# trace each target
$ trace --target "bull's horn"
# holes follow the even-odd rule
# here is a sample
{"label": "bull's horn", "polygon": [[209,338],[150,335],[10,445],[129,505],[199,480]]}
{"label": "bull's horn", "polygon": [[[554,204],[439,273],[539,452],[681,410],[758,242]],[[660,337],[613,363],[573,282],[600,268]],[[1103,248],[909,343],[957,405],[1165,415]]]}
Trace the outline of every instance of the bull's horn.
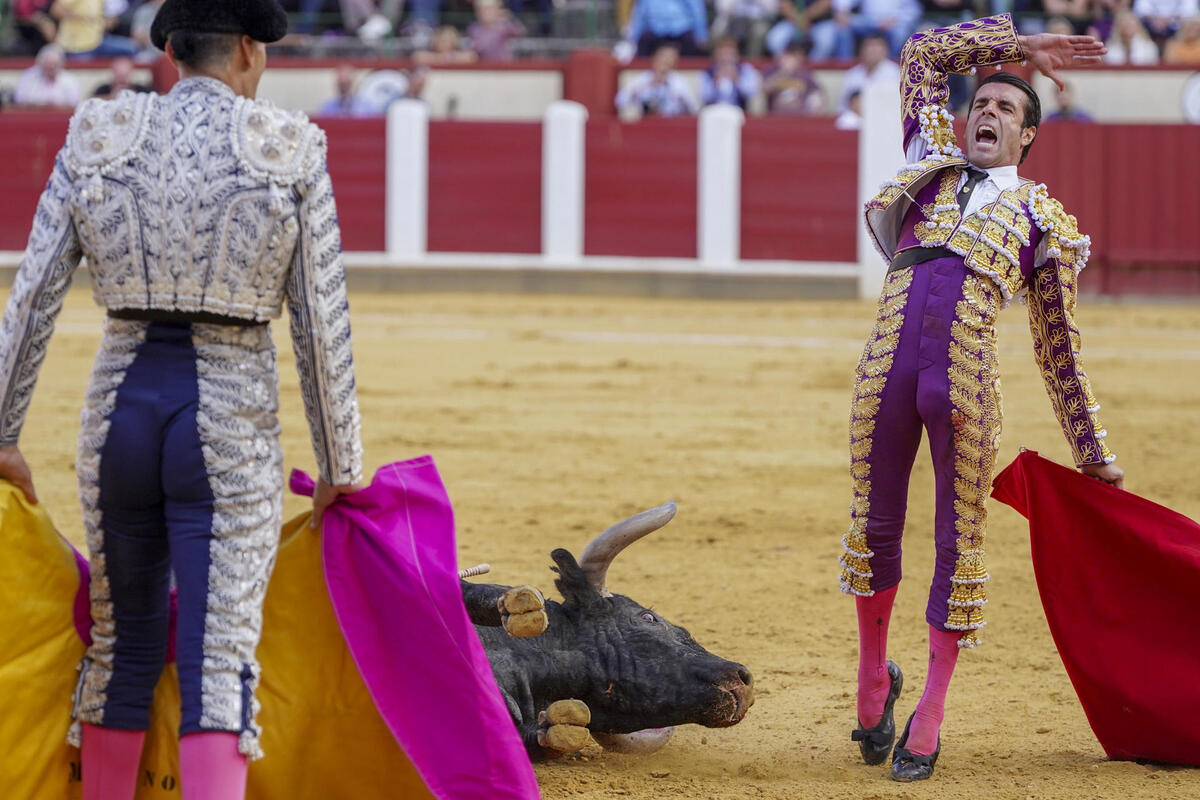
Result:
{"label": "bull's horn", "polygon": [[490,565],[485,563],[466,569],[460,570],[459,575],[460,579],[464,579],[484,574],[490,572]]}
{"label": "bull's horn", "polygon": [[667,524],[676,514],[676,506],[673,501],[656,508],[641,512],[610,527],[591,541],[582,552],[579,564],[592,586],[603,596],[612,596],[606,587],[606,577],[607,571],[614,558],[624,549],[637,540]]}

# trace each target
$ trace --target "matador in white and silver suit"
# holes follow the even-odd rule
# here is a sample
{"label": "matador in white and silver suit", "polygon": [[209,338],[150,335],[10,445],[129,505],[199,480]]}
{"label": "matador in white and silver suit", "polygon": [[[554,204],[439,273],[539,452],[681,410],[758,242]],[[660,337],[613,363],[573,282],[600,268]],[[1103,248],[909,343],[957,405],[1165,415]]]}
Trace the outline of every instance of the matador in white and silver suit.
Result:
{"label": "matador in white and silver suit", "polygon": [[286,300],[302,393],[320,476],[328,487],[345,491],[361,479],[360,427],[340,240],[323,132],[304,117],[243,95],[228,82],[187,70],[187,53],[208,59],[212,45],[252,74],[251,97],[262,69],[252,64],[286,19],[271,0],[242,4],[168,1],[156,21],[156,34],[169,38],[184,77],[167,95],[124,93],[112,101],[89,100],[76,112],[40,202],[0,330],[0,448],[15,448],[63,298],[77,264],[85,257],[96,302],[108,312],[83,411],[76,466],[91,564],[92,643],[83,662],[75,704],[76,721],[101,729],[145,731],[154,688],[167,654],[169,594],[173,582],[178,598],[177,660],[183,708],[181,733],[234,733],[242,755],[260,756],[254,697],[263,602],[280,532],[283,482],[275,351],[266,322],[278,318]]}

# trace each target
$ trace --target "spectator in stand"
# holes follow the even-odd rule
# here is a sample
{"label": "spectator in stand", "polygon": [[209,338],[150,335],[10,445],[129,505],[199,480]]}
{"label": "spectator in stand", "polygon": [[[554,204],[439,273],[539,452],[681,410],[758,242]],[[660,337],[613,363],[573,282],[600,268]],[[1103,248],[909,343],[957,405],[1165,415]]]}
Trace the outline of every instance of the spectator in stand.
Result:
{"label": "spectator in stand", "polygon": [[675,116],[696,114],[699,107],[686,80],[674,71],[680,52],[674,45],[661,45],[655,53],[651,69],[638,75],[619,91],[615,99],[616,110],[623,115],[636,110],[643,116]]}
{"label": "spectator in stand", "polygon": [[970,19],[976,16],[976,3],[972,0],[922,0],[923,18],[926,23],[942,26],[956,23]]}
{"label": "spectator in stand", "polygon": [[[1085,30],[1093,14],[1093,0],[1042,0],[1045,13],[1048,17],[1055,17],[1067,19],[1072,28],[1071,35],[1078,34]],[[1052,33],[1047,26],[1047,33]]]}
{"label": "spectator in stand", "polygon": [[726,36],[733,37],[749,58],[756,58],[762,55],[764,39],[772,23],[779,14],[779,0],[715,0],[715,16],[712,28],[712,38],[717,39]]}
{"label": "spectator in stand", "polygon": [[54,0],[16,0],[13,10],[14,18],[14,29],[17,36],[20,54],[36,54],[43,47],[54,40],[57,34],[57,24],[48,12]]}
{"label": "spectator in stand", "polygon": [[34,65],[23,72],[14,91],[14,104],[25,106],[48,106],[74,108],[81,101],[81,92],[77,81],[63,70],[64,53],[57,44],[46,44],[37,54]]}
{"label": "spectator in stand", "polygon": [[1166,63],[1176,65],[1200,65],[1200,17],[1192,17],[1182,21],[1179,31],[1166,45],[1164,59]]}
{"label": "spectator in stand", "polygon": [[1092,21],[1085,33],[1106,42],[1112,34],[1115,16],[1119,11],[1130,9],[1132,0],[1092,0]]}
{"label": "spectator in stand", "polygon": [[846,107],[835,120],[835,127],[840,130],[859,130],[862,126],[861,106],[862,91],[855,89],[846,97]]}
{"label": "spectator in stand", "polygon": [[340,64],[335,71],[336,95],[321,105],[316,114],[318,118],[341,117],[365,117],[377,115],[378,111],[359,97],[354,87],[356,75],[355,68],[348,64]]}
{"label": "spectator in stand", "polygon": [[860,44],[859,64],[847,71],[844,82],[843,99],[840,105],[841,110],[849,109],[849,100],[854,93],[864,91],[870,86],[881,83],[893,88],[898,88],[900,77],[900,70],[898,64],[888,58],[889,46],[887,38],[880,34],[868,34]]}
{"label": "spectator in stand", "polygon": [[1070,19],[1064,16],[1056,16],[1051,18],[1046,22],[1045,33],[1060,35],[1075,35],[1077,31],[1075,26]]}
{"label": "spectator in stand", "polygon": [[797,38],[777,57],[775,66],[768,70],[764,77],[763,88],[767,98],[768,111],[773,114],[802,115],[823,113],[826,104],[825,93],[817,82],[807,60],[811,45],[808,40]]}
{"label": "spectator in stand", "polygon": [[1063,89],[1057,92],[1057,109],[1043,118],[1043,124],[1053,122],[1074,122],[1091,123],[1095,120],[1087,113],[1077,107],[1073,86],[1068,82]]}
{"label": "spectator in stand", "polygon": [[1200,15],[1200,0],[1135,0],[1132,10],[1140,19],[1153,40],[1160,44],[1171,38],[1178,31],[1181,20],[1185,18]]}
{"label": "spectator in stand", "polygon": [[1159,62],[1158,48],[1143,26],[1139,18],[1131,11],[1122,11],[1117,14],[1112,36],[1106,43],[1108,53],[1103,57],[1106,64],[1154,65]]}
{"label": "spectator in stand", "polygon": [[627,38],[636,45],[638,56],[646,56],[657,53],[662,45],[673,45],[679,54],[690,56],[700,55],[708,43],[708,22],[704,0],[636,0],[627,34]]}
{"label": "spectator in stand", "polygon": [[428,105],[428,101],[424,97],[424,93],[427,86],[428,78],[431,69],[427,66],[420,65],[412,68],[407,74],[408,82],[408,87],[404,96],[406,99],[418,101]]}
{"label": "spectator in stand", "polygon": [[760,93],[762,86],[761,76],[751,64],[741,60],[736,39],[728,35],[716,41],[713,51],[713,62],[700,76],[700,100],[703,105],[726,104],[735,105],[745,110],[749,101]]}
{"label": "spectator in stand", "polygon": [[110,81],[100,86],[93,92],[93,96],[104,99],[111,99],[117,96],[121,91],[131,91],[139,93],[146,93],[152,91],[150,86],[133,82],[133,74],[135,67],[134,63],[129,57],[118,57],[112,62]]}
{"label": "spectator in stand", "polygon": [[156,56],[158,52],[152,43],[150,37],[150,30],[154,19],[165,0],[149,0],[139,5],[134,11],[130,23],[130,36],[140,48],[142,57]]}
{"label": "spectator in stand", "polygon": [[117,24],[119,15],[129,7],[124,0],[56,0],[50,7],[50,14],[59,22],[56,42],[69,58],[116,56],[132,56],[138,53],[139,48],[133,40],[110,32]]}
{"label": "spectator in stand", "polygon": [[467,28],[467,37],[474,52],[484,61],[510,61],[514,58],[509,40],[526,34],[526,27],[513,16],[509,10],[501,5],[499,0],[476,0],[475,5],[476,20]]}
{"label": "spectator in stand", "polygon": [[434,32],[430,45],[430,49],[418,51],[412,58],[419,64],[438,65],[471,63],[477,60],[477,54],[472,50],[464,48],[461,37],[457,29],[449,25],[443,25]]}
{"label": "spectator in stand", "polygon": [[832,19],[812,25],[813,59],[839,58],[848,59],[853,57],[856,41],[868,33],[881,33],[885,38],[892,56],[897,56],[907,40],[916,29],[922,10],[918,0],[833,0],[833,15]]}
{"label": "spectator in stand", "polygon": [[766,47],[771,54],[778,56],[797,38],[802,36],[807,39],[813,24],[831,19],[833,0],[780,0],[781,19],[771,28],[766,37]]}

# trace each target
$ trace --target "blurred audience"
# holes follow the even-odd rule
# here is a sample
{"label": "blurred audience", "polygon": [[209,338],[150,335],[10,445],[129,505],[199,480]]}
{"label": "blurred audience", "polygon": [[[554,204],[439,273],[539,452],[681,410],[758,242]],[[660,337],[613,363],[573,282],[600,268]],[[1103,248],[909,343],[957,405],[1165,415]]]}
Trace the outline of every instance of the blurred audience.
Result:
{"label": "blurred audience", "polygon": [[849,101],[853,93],[865,91],[867,87],[877,84],[885,84],[892,87],[898,87],[900,76],[899,65],[889,59],[889,47],[887,39],[882,34],[869,34],[862,40],[859,50],[859,63],[847,71],[843,86],[843,97],[839,110],[849,109]]}
{"label": "blurred audience", "polygon": [[853,57],[857,40],[869,34],[880,34],[888,44],[891,55],[898,56],[904,44],[918,26],[922,9],[918,0],[833,0],[833,18],[812,25],[813,59],[839,58],[848,59]]}
{"label": "blurred audience", "polygon": [[1106,43],[1108,52],[1104,57],[1104,62],[1110,64],[1154,65],[1158,63],[1159,59],[1158,47],[1151,38],[1135,13],[1131,11],[1121,11],[1116,15],[1113,32]]}
{"label": "blurred audience", "polygon": [[77,80],[63,70],[64,54],[60,46],[54,43],[45,45],[37,54],[34,65],[23,72],[17,84],[13,97],[15,105],[30,106],[50,106],[74,108],[81,101],[81,92]]}
{"label": "blurred audience", "polygon": [[157,54],[157,50],[152,43],[150,37],[150,30],[154,19],[165,0],[150,0],[138,6],[134,11],[130,21],[130,36],[139,47],[143,55],[148,54]]}
{"label": "blurred audience", "polygon": [[521,22],[514,18],[511,12],[500,4],[499,0],[476,0],[475,5],[476,20],[467,29],[466,33],[472,49],[482,61],[510,61],[514,58],[509,40],[526,34],[526,28]]}
{"label": "blurred audience", "polygon": [[1164,55],[1164,63],[1176,65],[1200,65],[1200,17],[1192,17],[1182,21],[1178,32],[1166,45]]}
{"label": "blurred audience", "polygon": [[812,25],[832,18],[833,0],[780,0],[781,19],[768,31],[765,43],[768,50],[772,55],[780,55],[792,41],[799,37],[808,38]]}
{"label": "blurred audience", "polygon": [[133,76],[135,66],[133,61],[127,57],[119,57],[113,60],[111,67],[111,75],[109,81],[97,87],[93,93],[94,98],[111,99],[117,96],[121,91],[131,91],[141,93],[153,91],[149,85],[134,83]]}
{"label": "blurred audience", "polygon": [[780,6],[779,0],[715,0],[713,21],[711,35],[715,39],[727,36],[735,38],[742,52],[751,58],[757,58],[763,54],[765,37],[772,23],[779,14]]}
{"label": "blurred audience", "polygon": [[362,117],[375,115],[378,111],[373,106],[362,99],[355,90],[356,69],[348,64],[340,64],[334,72],[336,94],[319,107],[316,116],[325,118],[334,117]]}
{"label": "blurred audience", "polygon": [[16,0],[12,9],[14,31],[16,35],[16,44],[21,54],[34,55],[44,46],[55,39],[57,32],[57,24],[49,12],[53,0]]}
{"label": "blurred audience", "polygon": [[1068,18],[1064,16],[1055,16],[1046,21],[1045,33],[1060,35],[1075,35],[1077,32],[1075,24]]}
{"label": "blurred audience", "polygon": [[816,80],[807,60],[811,46],[806,40],[796,39],[777,57],[776,62],[764,75],[763,87],[767,100],[767,108],[770,113],[796,115],[820,114],[825,110],[826,100],[824,92]]}
{"label": "blurred audience", "polygon": [[1092,116],[1077,106],[1073,84],[1067,83],[1064,89],[1058,91],[1056,97],[1057,108],[1043,119],[1043,123],[1062,122],[1079,122],[1090,123],[1095,121]]}
{"label": "blurred audience", "polygon": [[448,25],[443,25],[435,31],[430,42],[429,49],[416,52],[413,56],[414,61],[420,64],[439,65],[473,63],[478,57],[475,51],[464,47],[461,36],[455,27]]}
{"label": "blurred audience", "polygon": [[687,56],[699,55],[708,43],[708,25],[707,12],[703,0],[636,0],[627,32],[627,38],[636,45],[638,56],[646,56],[656,53],[662,45],[671,45],[681,54]]}
{"label": "blurred audience", "polygon": [[1151,38],[1160,45],[1173,36],[1178,30],[1182,19],[1200,15],[1200,0],[1135,0],[1132,10],[1142,22]]}
{"label": "blurred audience", "polygon": [[[1042,0],[1044,12],[1053,20],[1055,18],[1066,21],[1071,30],[1071,34],[1083,33],[1094,14],[1093,0]],[[1052,32],[1048,23],[1046,32]]]}
{"label": "blurred audience", "polygon": [[862,126],[861,106],[862,96],[861,90],[853,90],[846,98],[844,108],[835,120],[835,127],[840,130],[859,130]]}
{"label": "blurred audience", "polygon": [[672,45],[661,45],[654,54],[652,68],[636,76],[616,95],[615,104],[618,112],[624,116],[632,114],[664,116],[678,116],[698,113],[699,106],[687,81],[674,70],[679,57],[679,49]]}
{"label": "blurred audience", "polygon": [[736,39],[730,36],[717,40],[714,46],[712,64],[700,74],[700,100],[703,105],[726,104],[735,105],[745,110],[749,102],[761,92],[761,76],[751,64],[741,60]]}
{"label": "blurred audience", "polygon": [[128,37],[115,35],[111,31],[118,24],[120,15],[129,9],[125,0],[55,0],[48,13],[59,23],[55,41],[69,58],[116,56],[134,56],[139,50],[138,44]]}

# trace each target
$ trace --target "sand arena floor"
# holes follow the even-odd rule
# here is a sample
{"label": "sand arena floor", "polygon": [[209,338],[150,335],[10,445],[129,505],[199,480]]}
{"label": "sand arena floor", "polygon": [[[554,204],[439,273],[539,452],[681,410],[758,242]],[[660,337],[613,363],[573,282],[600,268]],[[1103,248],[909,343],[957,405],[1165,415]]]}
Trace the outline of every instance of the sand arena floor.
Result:
{"label": "sand arena floor", "polygon": [[[886,781],[886,767],[864,767],[848,735],[854,719],[854,604],[837,590],[835,561],[850,499],[846,421],[852,372],[874,311],[865,303],[756,303],[536,297],[360,294],[351,297],[367,462],[373,467],[428,452],[435,456],[456,506],[461,564],[491,562],[496,583],[537,583],[552,592],[549,551],[559,545],[578,553],[591,535],[623,516],[674,498],[680,506],[676,521],[620,556],[609,573],[609,584],[685,626],[710,650],[748,665],[756,677],[757,701],[742,724],[725,730],[683,727],[663,752],[638,758],[598,750],[537,768],[546,798],[1048,798],[1193,798],[1200,795],[1200,771],[1108,762],[1092,735],[1051,641],[1034,585],[1025,520],[994,502],[989,533],[990,620],[981,649],[963,654],[950,694],[937,775],[931,783],[903,786]],[[1195,306],[1084,304],[1084,357],[1131,490],[1200,518],[1194,455],[1200,448],[1200,317]],[[22,439],[39,491],[65,533],[82,540],[73,469],[78,414],[98,336],[100,315],[84,291],[73,291],[68,298]],[[921,455],[913,479],[903,586],[892,625],[891,654],[906,671],[907,687],[896,708],[901,721],[911,712],[924,677],[925,603],[932,558],[932,485],[927,453]],[[1000,316],[1006,423],[999,464],[1007,464],[1022,444],[1064,463],[1070,457],[1033,364],[1023,308],[1013,307]],[[278,324],[286,464],[311,469],[312,460],[284,326]],[[289,515],[304,508],[300,499],[288,498]]]}

